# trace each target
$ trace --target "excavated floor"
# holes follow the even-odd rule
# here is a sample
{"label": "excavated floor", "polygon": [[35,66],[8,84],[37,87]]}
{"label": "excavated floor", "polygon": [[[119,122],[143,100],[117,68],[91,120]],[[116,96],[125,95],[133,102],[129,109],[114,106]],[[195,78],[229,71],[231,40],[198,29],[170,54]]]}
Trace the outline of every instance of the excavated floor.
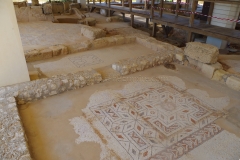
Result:
{"label": "excavated floor", "polygon": [[[123,89],[124,85],[131,82],[131,78],[130,78],[128,82],[124,81],[111,81],[87,87],[77,90],[65,93],[41,100],[30,103],[19,107],[19,111],[24,125],[29,142],[31,152],[34,159],[39,160],[43,159],[48,160],[64,160],[66,159],[79,160],[77,159],[86,160],[100,159],[100,155],[101,149],[99,144],[92,142],[85,142],[78,144],[74,143],[78,136],[74,131],[73,126],[69,124],[69,119],[76,117],[83,116],[82,110],[87,106],[90,96],[95,93],[106,90],[116,90]],[[146,77],[150,78],[154,77],[167,75],[168,76],[175,76],[182,79],[188,89],[199,89],[208,93],[210,98],[228,97],[230,98],[229,105],[223,109],[227,110],[230,108],[238,107],[240,103],[239,98],[239,93],[232,90],[215,81],[210,81],[194,70],[180,65],[176,65],[177,70],[171,70],[161,66],[153,68],[127,76],[127,77]],[[214,122],[226,131],[234,134],[240,138],[240,128],[236,127],[236,123],[240,123],[236,120],[235,124],[222,117],[220,117]],[[198,152],[198,146],[192,152],[185,155],[185,158],[189,156],[195,156],[194,152]],[[212,156],[218,156],[213,154],[210,158],[215,159],[220,157],[211,157]],[[235,158],[240,155],[234,154],[232,158]],[[201,155],[200,157],[193,157],[196,159],[201,159]],[[202,101],[209,102],[208,98]],[[98,133],[100,137],[105,135]],[[220,140],[212,137],[213,140]],[[147,86],[149,82],[145,82]],[[211,144],[213,142],[207,142]],[[235,150],[239,150],[236,147]],[[227,150],[225,154],[227,155]],[[202,153],[204,158],[204,153]]]}

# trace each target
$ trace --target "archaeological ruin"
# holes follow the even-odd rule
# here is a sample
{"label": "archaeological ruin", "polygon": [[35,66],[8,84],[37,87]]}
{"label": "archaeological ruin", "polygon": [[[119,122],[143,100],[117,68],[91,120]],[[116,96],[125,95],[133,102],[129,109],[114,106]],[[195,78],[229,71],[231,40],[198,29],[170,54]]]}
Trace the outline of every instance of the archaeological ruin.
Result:
{"label": "archaeological ruin", "polygon": [[240,160],[240,0],[103,0],[2,0],[0,4],[0,137],[0,160],[178,160]]}

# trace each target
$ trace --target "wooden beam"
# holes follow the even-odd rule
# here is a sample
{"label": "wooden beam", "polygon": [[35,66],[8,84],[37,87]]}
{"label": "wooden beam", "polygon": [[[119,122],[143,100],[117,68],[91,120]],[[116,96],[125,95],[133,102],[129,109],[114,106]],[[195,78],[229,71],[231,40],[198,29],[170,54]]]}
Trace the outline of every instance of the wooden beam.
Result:
{"label": "wooden beam", "polygon": [[[231,4],[235,4],[240,5],[240,1],[226,0],[203,0],[206,2],[220,3]],[[193,1],[197,1],[199,0],[195,0]]]}
{"label": "wooden beam", "polygon": [[160,7],[161,8],[160,12],[160,16],[161,18],[163,13],[163,9],[162,9],[164,4],[164,0],[161,0]]}
{"label": "wooden beam", "polygon": [[177,17],[179,12],[177,11],[179,11],[179,7],[181,2],[181,0],[177,0],[176,7],[175,16]]}
{"label": "wooden beam", "polygon": [[[212,2],[211,2],[208,15],[209,16],[212,16],[214,7],[214,3]],[[207,22],[207,24],[210,24],[211,23],[211,19],[213,18],[209,17],[208,16]]]}
{"label": "wooden beam", "polygon": [[153,24],[152,37],[156,37],[157,24],[158,23],[155,23]]}
{"label": "wooden beam", "polygon": [[192,27],[193,26],[195,14],[194,13],[196,10],[198,3],[198,1],[193,1],[192,8],[192,14],[190,16],[189,22],[189,26]]}
{"label": "wooden beam", "polygon": [[152,20],[154,17],[154,6],[155,0],[151,0],[151,10],[150,8],[151,12],[150,17]]}

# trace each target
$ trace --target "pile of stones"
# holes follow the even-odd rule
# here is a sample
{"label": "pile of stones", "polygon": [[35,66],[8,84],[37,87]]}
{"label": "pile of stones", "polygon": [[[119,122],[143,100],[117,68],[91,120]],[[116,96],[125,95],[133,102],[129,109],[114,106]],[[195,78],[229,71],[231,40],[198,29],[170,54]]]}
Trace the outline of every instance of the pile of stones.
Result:
{"label": "pile of stones", "polygon": [[228,87],[238,91],[240,91],[240,77],[237,76],[223,70],[223,66],[218,62],[218,58],[219,52],[218,48],[214,46],[209,44],[205,44],[198,42],[189,42],[191,43],[187,43],[186,47],[184,50],[184,54],[180,53],[176,54],[176,59],[179,61],[183,64],[188,64],[193,67],[199,70],[207,77],[213,80],[219,81],[227,85]]}

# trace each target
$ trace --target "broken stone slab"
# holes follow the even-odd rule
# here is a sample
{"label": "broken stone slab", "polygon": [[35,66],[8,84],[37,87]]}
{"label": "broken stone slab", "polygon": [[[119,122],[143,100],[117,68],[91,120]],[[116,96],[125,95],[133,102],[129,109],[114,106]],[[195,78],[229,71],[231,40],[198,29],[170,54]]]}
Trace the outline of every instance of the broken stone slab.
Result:
{"label": "broken stone slab", "polygon": [[106,22],[116,22],[123,21],[122,17],[118,16],[111,16],[113,17],[108,17],[106,18]]}
{"label": "broken stone slab", "polygon": [[233,89],[237,91],[240,91],[240,78],[233,76],[231,76],[227,78],[226,83],[228,87]]}
{"label": "broken stone slab", "polygon": [[225,83],[225,78],[223,77],[228,76],[230,76],[230,74],[222,69],[219,69],[215,71],[213,75],[212,80],[223,82]]}
{"label": "broken stone slab", "polygon": [[207,63],[212,64],[216,63],[218,59],[219,52],[218,48],[214,46],[209,44],[205,44],[198,42],[189,42],[188,44],[187,42],[186,48],[184,50],[184,54],[188,56],[193,59],[194,59],[203,63]]}
{"label": "broken stone slab", "polygon": [[208,65],[209,64],[205,64],[203,63],[201,68],[201,72],[207,77],[211,79],[213,76],[214,72],[218,69],[223,69],[222,65],[218,62],[217,63]]}
{"label": "broken stone slab", "polygon": [[66,46],[62,45],[53,45],[55,46],[50,46],[49,49],[51,49],[53,52],[53,56],[65,55],[68,54],[68,50]]}
{"label": "broken stone slab", "polygon": [[103,30],[98,28],[94,28],[89,26],[83,26],[81,29],[81,34],[86,37],[93,40],[94,39],[101,38],[106,36],[106,32]]}
{"label": "broken stone slab", "polygon": [[181,63],[184,59],[184,54],[182,53],[176,53],[175,56],[176,60],[181,61]]}

